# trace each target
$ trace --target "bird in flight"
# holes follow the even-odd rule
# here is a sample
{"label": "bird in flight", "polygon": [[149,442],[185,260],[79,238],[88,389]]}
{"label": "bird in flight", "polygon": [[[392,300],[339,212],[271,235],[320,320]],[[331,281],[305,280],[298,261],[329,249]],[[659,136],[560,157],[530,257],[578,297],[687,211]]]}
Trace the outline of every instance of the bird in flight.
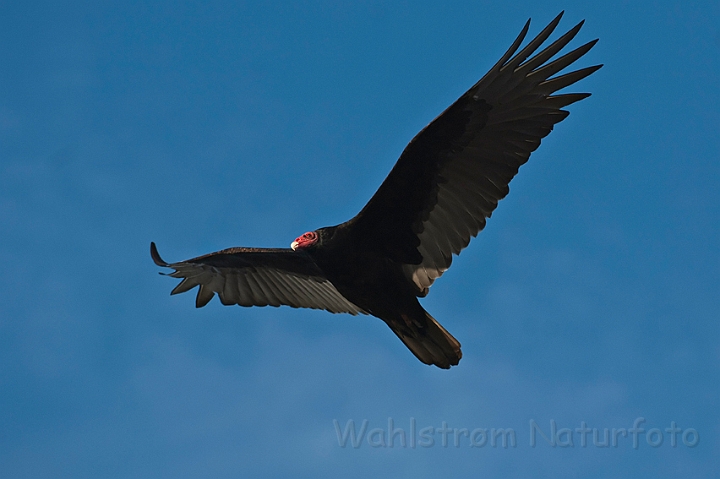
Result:
{"label": "bird in flight", "polygon": [[561,19],[562,12],[519,52],[529,27],[529,19],[516,40],[489,72],[412,139],[376,193],[356,216],[345,223],[304,233],[293,241],[289,249],[235,247],[174,263],[165,262],[151,242],[151,257],[158,266],[174,269],[168,276],[183,279],[170,294],[183,293],[197,286],[196,307],[204,307],[217,293],[223,305],[258,306],[281,306],[321,309],[334,313],[365,314],[382,319],[421,362],[446,369],[458,364],[462,356],[460,343],[422,307],[417,298],[427,296],[430,287],[450,266],[453,258],[481,231],[497,205],[509,192],[508,184],[554,126],[570,114],[562,108],[588,97],[589,93],[554,93],[594,73],[602,64],[556,75],[588,52],[598,40],[593,40],[559,57],[554,58],[579,32],[582,22],[540,50]]}

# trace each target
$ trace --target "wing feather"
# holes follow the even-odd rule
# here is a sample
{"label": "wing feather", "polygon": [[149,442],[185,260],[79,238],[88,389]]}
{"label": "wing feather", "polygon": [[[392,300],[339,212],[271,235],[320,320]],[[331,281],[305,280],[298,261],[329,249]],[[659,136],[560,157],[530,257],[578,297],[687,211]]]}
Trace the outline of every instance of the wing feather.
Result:
{"label": "wing feather", "polygon": [[220,300],[224,305],[229,305],[238,304],[240,300],[240,296],[237,285],[238,285],[238,281],[237,274],[233,272],[228,272],[225,276],[224,286],[222,292],[219,294]]}
{"label": "wing feather", "polygon": [[209,284],[200,284],[200,286],[196,298],[196,307],[199,308],[204,306],[214,297],[214,293]]}
{"label": "wing feather", "polygon": [[171,291],[171,295],[182,293],[190,290],[200,284],[187,277],[182,279],[182,281]]}

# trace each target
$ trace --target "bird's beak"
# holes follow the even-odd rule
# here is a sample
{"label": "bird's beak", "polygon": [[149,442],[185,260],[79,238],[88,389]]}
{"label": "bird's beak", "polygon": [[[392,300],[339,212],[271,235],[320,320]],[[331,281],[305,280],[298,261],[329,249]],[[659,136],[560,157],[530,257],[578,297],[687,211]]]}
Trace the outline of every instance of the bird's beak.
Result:
{"label": "bird's beak", "polygon": [[298,242],[297,241],[293,241],[290,246],[293,251],[296,250],[297,246],[298,246]]}

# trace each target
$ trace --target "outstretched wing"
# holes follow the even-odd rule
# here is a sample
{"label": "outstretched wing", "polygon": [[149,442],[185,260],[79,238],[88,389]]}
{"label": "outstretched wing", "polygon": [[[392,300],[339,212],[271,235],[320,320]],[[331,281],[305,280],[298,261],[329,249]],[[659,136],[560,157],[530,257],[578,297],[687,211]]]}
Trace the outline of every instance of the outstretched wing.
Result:
{"label": "outstretched wing", "polygon": [[173,268],[175,271],[167,275],[183,280],[172,290],[171,294],[183,293],[199,285],[195,307],[204,307],[217,292],[223,305],[258,306],[275,306],[286,305],[299,308],[323,309],[333,313],[348,313],[355,315],[365,312],[342,296],[305,252],[286,249],[232,248],[176,263],[167,263],[160,257],[155,244],[151,242],[151,257],[158,266]]}
{"label": "outstretched wing", "polygon": [[587,53],[598,40],[592,41],[552,61],[553,57],[574,38],[582,26],[581,22],[546,48],[537,52],[559,23],[562,12],[534,39],[516,54],[528,31],[529,20],[511,47],[484,77],[417,135],[408,145],[385,181],[361,212],[347,224],[362,243],[393,260],[403,263],[406,277],[415,284],[419,295],[427,294],[428,287],[450,266],[453,254],[458,254],[485,225],[500,200],[509,193],[508,184],[554,125],[569,115],[562,108],[587,97],[589,93],[553,94],[598,70],[602,65],[592,66],[558,76],[552,77]]}

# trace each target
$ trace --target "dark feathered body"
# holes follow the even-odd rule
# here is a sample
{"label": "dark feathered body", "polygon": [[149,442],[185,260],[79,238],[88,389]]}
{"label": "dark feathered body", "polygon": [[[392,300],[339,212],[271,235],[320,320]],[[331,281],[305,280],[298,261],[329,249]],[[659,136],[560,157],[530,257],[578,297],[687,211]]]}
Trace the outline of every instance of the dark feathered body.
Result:
{"label": "dark feathered body", "polygon": [[600,69],[598,65],[557,76],[553,76],[591,50],[595,40],[553,60],[554,56],[579,32],[582,22],[545,48],[538,51],[560,21],[560,15],[537,36],[518,52],[529,26],[529,22],[508,51],[484,77],[425,128],[408,145],[384,182],[359,214],[343,224],[306,233],[294,242],[291,249],[232,248],[175,264],[164,263],[153,244],[151,252],[156,264],[176,269],[169,275],[183,279],[172,294],[200,286],[195,304],[202,307],[217,293],[224,304],[307,307],[354,314],[368,314],[381,318],[422,362],[447,368],[458,363],[462,355],[459,342],[422,308],[417,298],[425,296],[433,282],[449,268],[453,259],[483,227],[499,201],[508,194],[510,181],[556,123],[569,115],[563,108],[590,95],[586,93],[553,94]]}

